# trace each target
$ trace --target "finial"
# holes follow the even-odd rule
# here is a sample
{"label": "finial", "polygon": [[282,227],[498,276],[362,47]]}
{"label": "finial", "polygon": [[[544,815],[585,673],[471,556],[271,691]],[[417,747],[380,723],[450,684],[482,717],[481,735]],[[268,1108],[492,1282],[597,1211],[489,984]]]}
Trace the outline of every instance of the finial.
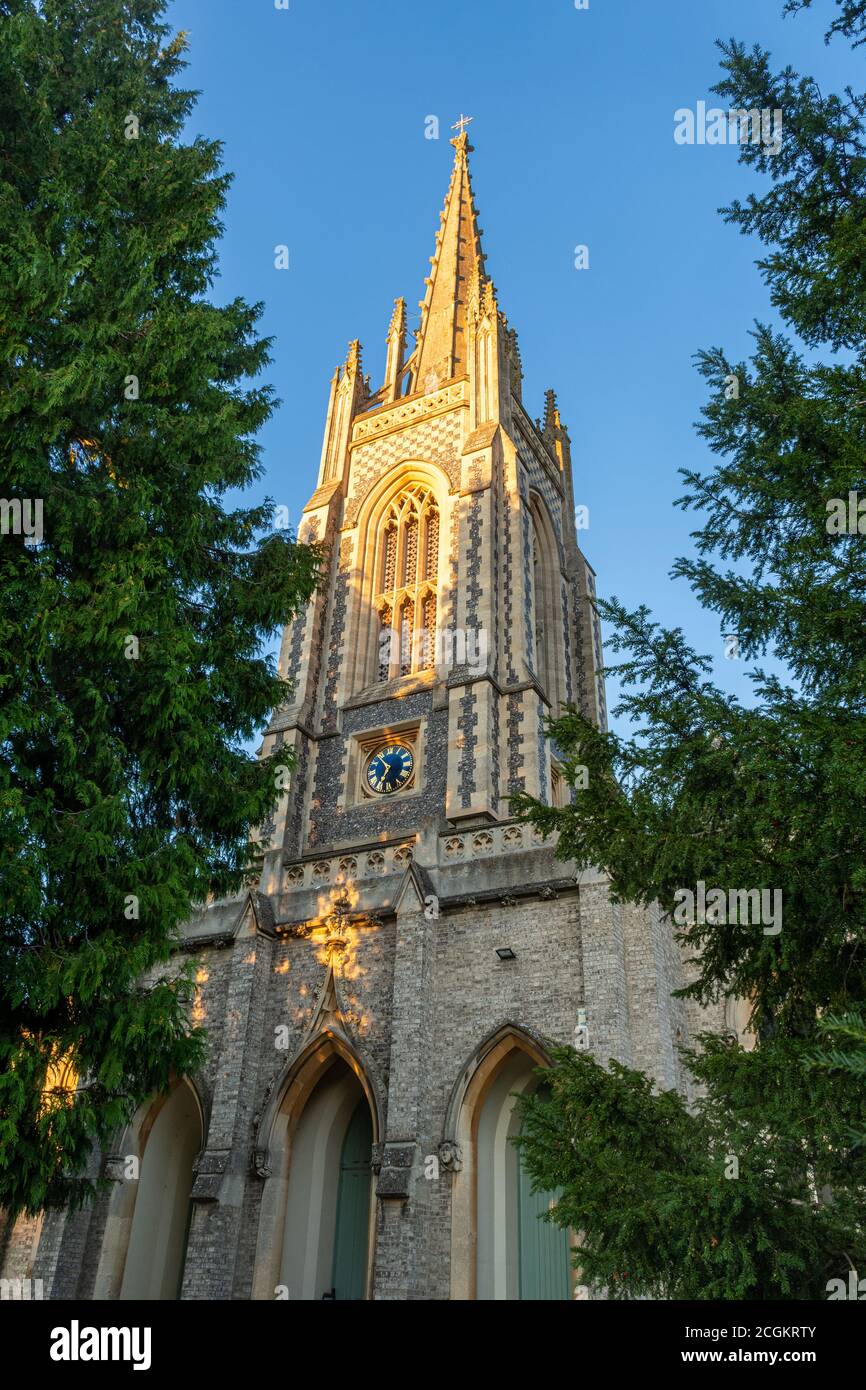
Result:
{"label": "finial", "polygon": [[361,363],[361,345],[357,339],[350,342],[345,364],[345,370],[349,373],[356,373],[360,371]]}
{"label": "finial", "polygon": [[463,152],[472,151],[473,148],[469,142],[468,136],[466,132],[466,127],[474,118],[465,116],[461,114],[459,120],[452,125],[452,129],[458,130],[458,135],[450,140],[450,142],[458,152]]}
{"label": "finial", "polygon": [[515,328],[509,328],[506,334],[510,356],[512,390],[518,400],[522,400],[522,385],[523,375],[521,358],[517,332]]}
{"label": "finial", "polygon": [[399,296],[395,301],[388,332],[389,336],[395,332],[401,333],[405,332],[406,320],[406,314],[405,299]]}

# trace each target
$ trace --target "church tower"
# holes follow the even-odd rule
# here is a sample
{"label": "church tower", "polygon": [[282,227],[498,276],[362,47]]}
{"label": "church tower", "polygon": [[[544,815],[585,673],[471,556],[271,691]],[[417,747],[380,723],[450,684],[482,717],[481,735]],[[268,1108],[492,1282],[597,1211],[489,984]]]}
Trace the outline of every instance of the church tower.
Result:
{"label": "church tower", "polygon": [[[595,575],[577,544],[570,440],[551,389],[538,420],[523,405],[520,351],[486,267],[468,160],[473,149],[462,121],[413,343],[407,343],[406,304],[397,298],[388,326],[383,384],[372,390],[356,340],[331,379],[318,481],[298,529],[301,539],[323,541],[331,561],[326,585],[283,637],[280,668],[294,689],[291,703],[275,715],[264,747],[292,747],[297,771],[263,849],[262,893],[274,904],[279,938],[308,953],[335,902],[354,925],[343,955],[329,953],[332,1023],[375,1088],[375,1226],[371,1239],[369,1293],[375,1297],[568,1297],[573,1290],[566,1239],[540,1222],[513,1149],[513,1092],[531,1084],[551,1042],[589,1041],[604,1054],[645,1061],[670,1085],[678,1079],[667,991],[674,959],[660,960],[659,924],[632,910],[613,908],[597,875],[577,876],[532,829],[510,816],[509,795],[522,790],[556,805],[569,793],[544,724],[570,703],[605,727],[600,628],[591,603]],[[640,1014],[630,1018],[628,969],[652,968],[633,985]]]}
{"label": "church tower", "polygon": [[520,354],[485,264],[469,169],[470,142],[464,130],[453,142],[455,156],[414,343],[407,353],[406,308],[398,298],[387,330],[384,384],[374,392],[362,370],[360,344],[355,340],[331,381],[317,488],[304,511],[299,537],[324,542],[332,558],[329,580],[307,612],[284,633],[280,668],[294,688],[292,703],[275,717],[268,738],[294,748],[298,774],[268,841],[262,888],[267,894],[312,891],[333,879],[335,854],[352,863],[345,873],[355,887],[409,861],[443,878],[436,888],[469,881],[486,892],[525,882],[517,847],[526,848],[522,831],[503,840],[510,793],[525,790],[548,802],[564,795],[561,777],[543,732],[545,718],[572,702],[603,726],[605,714],[598,625],[590,605],[595,576],[576,544],[570,443],[552,391],[547,392],[543,422],[531,419],[522,402]]}
{"label": "church tower", "polygon": [[552,1046],[571,1044],[646,1070],[665,1088],[683,1085],[676,1046],[689,1032],[686,1006],[669,996],[682,982],[678,951],[657,912],[611,903],[604,876],[556,859],[553,844],[510,816],[509,797],[520,790],[557,805],[569,794],[544,722],[572,703],[603,727],[606,716],[593,572],[577,544],[570,440],[551,389],[538,420],[524,407],[519,347],[486,267],[468,163],[472,149],[462,120],[414,341],[408,343],[405,301],[397,299],[386,331],[383,384],[373,390],[356,340],[330,382],[318,478],[299,527],[299,538],[323,543],[326,559],[321,589],[284,634],[279,665],[293,693],[268,726],[263,751],[293,749],[292,779],[262,837],[259,889],[207,907],[188,924],[181,947],[200,961],[193,1016],[208,1028],[210,1053],[204,1072],[143,1106],[110,1154],[94,1157],[114,1189],[90,1211],[46,1220],[35,1260],[18,1259],[60,1298],[529,1299],[583,1296],[570,1256],[575,1238],[537,1219],[552,1197],[531,1193],[515,1148],[514,1093],[535,1086]]}

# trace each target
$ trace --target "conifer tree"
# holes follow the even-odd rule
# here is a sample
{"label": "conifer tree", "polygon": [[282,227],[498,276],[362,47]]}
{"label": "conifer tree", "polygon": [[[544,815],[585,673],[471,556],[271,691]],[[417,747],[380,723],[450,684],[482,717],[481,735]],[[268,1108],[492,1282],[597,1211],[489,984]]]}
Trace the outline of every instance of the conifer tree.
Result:
{"label": "conifer tree", "polygon": [[247,747],[286,692],[267,647],[271,636],[307,599],[316,583],[320,555],[275,527],[273,505],[229,507],[226,492],[248,486],[261,472],[257,432],[276,406],[272,390],[260,381],[270,345],[256,333],[261,306],[212,302],[218,243],[229,181],[217,142],[182,135],[195,95],[176,84],[184,65],[184,38],[170,36],[161,0],[1,0],[0,5],[0,119],[3,177],[0,199],[0,490],[3,500],[0,575],[0,1203],[10,1214],[88,1197],[93,1186],[82,1174],[93,1143],[104,1145],[140,1102],[199,1064],[204,1034],[190,1023],[191,968],[170,963],[171,946],[193,903],[242,887],[250,867],[249,833],[268,818],[278,794],[274,760],[255,761]]}
{"label": "conifer tree", "polygon": [[[773,69],[769,53],[733,40],[720,44],[723,76],[715,90],[734,109],[782,110],[784,132],[779,153],[762,144],[742,144],[740,157],[764,183],[746,201],[725,209],[726,220],[764,243],[759,266],[784,329],[758,322],[750,361],[731,361],[721,347],[700,352],[697,363],[710,391],[698,430],[716,458],[707,471],[687,471],[682,507],[700,512],[695,558],[678,560],[673,570],[720,619],[720,636],[736,634],[741,658],[751,662],[752,700],[740,702],[713,685],[711,660],[692,651],[684,634],[614,600],[598,603],[619,654],[627,734],[603,733],[571,711],[551,731],[570,768],[588,767],[588,783],[563,810],[520,802],[537,826],[559,832],[558,854],[608,871],[617,900],[661,904],[696,972],[683,994],[705,1004],[730,996],[749,1001],[755,1048],[707,1034],[685,1060],[702,1098],[690,1108],[674,1094],[660,1096],[639,1073],[566,1049],[556,1053],[551,1101],[527,1100],[523,1161],[539,1186],[564,1190],[552,1218],[581,1232],[583,1277],[612,1295],[722,1299],[827,1298],[827,1281],[866,1266],[866,1094],[862,1085],[866,981],[866,96],[823,93],[811,78]],[[742,911],[676,924],[682,892],[702,882],[709,888],[782,891],[782,929],[774,933]],[[829,32],[862,42],[866,2],[844,0]],[[776,671],[761,668],[767,653],[776,659]]]}

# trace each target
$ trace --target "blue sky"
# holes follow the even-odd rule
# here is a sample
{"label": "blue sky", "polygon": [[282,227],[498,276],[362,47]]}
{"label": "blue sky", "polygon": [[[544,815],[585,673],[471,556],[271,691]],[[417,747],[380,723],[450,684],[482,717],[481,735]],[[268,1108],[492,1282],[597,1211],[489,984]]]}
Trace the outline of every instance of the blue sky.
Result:
{"label": "blue sky", "polygon": [[[723,222],[716,209],[755,187],[758,176],[738,166],[734,147],[676,145],[673,112],[708,99],[719,70],[715,38],[735,37],[770,48],[779,67],[789,62],[830,90],[858,80],[862,62],[842,40],[822,43],[835,4],[817,0],[814,11],[783,20],[781,0],[595,0],[583,12],[568,0],[443,0],[434,5],[396,0],[291,0],[287,11],[266,0],[173,0],[169,21],[190,33],[189,84],[202,92],[188,132],[222,139],[226,167],[234,172],[214,297],[265,301],[264,332],[276,338],[270,378],[284,403],[262,434],[266,475],[251,497],[268,493],[297,519],[316,484],[329,377],[351,338],[359,337],[375,388],[384,368],[384,340],[394,297],[405,295],[413,327],[451,166],[450,125],[462,111],[472,116],[473,178],[489,271],[522,347],[525,404],[533,417],[542,414],[544,389],[554,386],[572,440],[577,501],[589,506],[590,528],[580,538],[604,594],[648,605],[665,625],[683,625],[693,645],[715,657],[715,679],[747,699],[746,663],[725,660],[717,619],[701,610],[685,584],[668,579],[673,557],[690,551],[691,515],[671,505],[682,489],[677,469],[707,463],[707,450],[692,429],[706,394],[691,357],[698,348],[721,344],[734,359],[747,354],[753,319],[773,319],[755,261],[760,247]],[[274,269],[274,246],[289,246],[289,270]],[[574,269],[575,245],[589,246],[589,270]],[[440,119],[440,139],[424,138],[430,115]]]}

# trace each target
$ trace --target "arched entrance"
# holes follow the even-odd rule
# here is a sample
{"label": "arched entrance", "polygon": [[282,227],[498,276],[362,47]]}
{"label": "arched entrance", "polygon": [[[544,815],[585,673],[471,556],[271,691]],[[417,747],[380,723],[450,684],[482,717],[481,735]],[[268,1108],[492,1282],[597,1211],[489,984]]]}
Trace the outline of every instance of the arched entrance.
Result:
{"label": "arched entrance", "polygon": [[292,1302],[332,1298],[343,1302],[369,1297],[372,1245],[373,1195],[372,1149],[377,1131],[375,1110],[355,1059],[329,1037],[307,1052],[294,1066],[271,1125],[268,1152],[269,1174],[262,1197],[253,1298],[273,1300],[277,1289]]}
{"label": "arched entrance", "polygon": [[555,1198],[555,1193],[533,1193],[513,1140],[520,1130],[515,1096],[538,1086],[537,1068],[548,1060],[537,1042],[509,1025],[487,1040],[465,1070],[449,1111],[462,1157],[462,1169],[455,1174],[452,1191],[452,1298],[488,1300],[569,1299],[572,1290],[571,1235],[539,1217]]}
{"label": "arched entrance", "polygon": [[194,1160],[202,1145],[201,1119],[195,1097],[189,1085],[178,1085],[163,1103],[157,1102],[157,1111],[147,1138],[141,1163],[138,1190],[120,1296],[124,1299],[172,1300],[179,1297],[188,1235]]}
{"label": "arched entrance", "polygon": [[125,1171],[112,1196],[94,1292],[95,1299],[150,1300],[173,1300],[180,1297],[189,1225],[194,1160],[203,1147],[203,1120],[197,1096],[191,1085],[184,1081],[176,1083],[168,1093],[142,1105],[120,1143],[120,1159]]}

